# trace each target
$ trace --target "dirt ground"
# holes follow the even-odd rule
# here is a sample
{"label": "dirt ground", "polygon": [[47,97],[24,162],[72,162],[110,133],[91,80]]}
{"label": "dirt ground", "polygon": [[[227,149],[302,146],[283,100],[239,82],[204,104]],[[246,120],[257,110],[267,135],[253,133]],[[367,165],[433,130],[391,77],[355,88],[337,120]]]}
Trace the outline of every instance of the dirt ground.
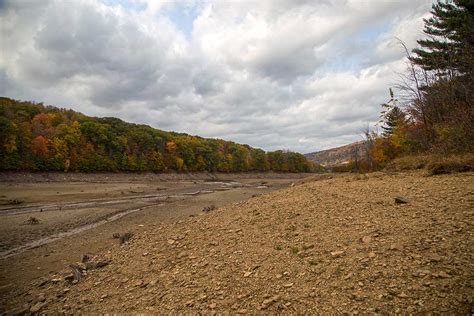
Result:
{"label": "dirt ground", "polygon": [[[367,175],[313,176],[296,182],[296,186],[288,186],[290,180],[279,179],[280,190],[257,195],[262,180],[248,182],[250,186],[194,196],[163,205],[163,210],[152,212],[146,208],[114,222],[5,259],[0,264],[2,279],[2,309],[10,312],[83,313],[149,313],[172,312],[252,314],[260,313],[429,313],[468,314],[474,312],[474,260],[473,255],[474,173],[465,173],[427,177],[419,172],[394,174],[375,173]],[[135,233],[131,240],[121,245],[109,237],[113,231],[123,231],[122,220],[127,220],[127,228]],[[220,199],[219,209],[205,213],[199,211],[204,206]],[[90,252],[94,254],[92,261],[81,262],[81,255]],[[78,276],[72,274],[68,265],[73,264]],[[398,195],[405,203],[400,205],[394,201]],[[177,209],[186,211],[173,218]],[[96,262],[106,262],[98,268]]]}
{"label": "dirt ground", "polygon": [[[270,174],[263,178],[264,174],[237,175],[219,174],[163,175],[147,174],[142,176],[134,174],[61,174],[0,174],[0,278],[0,295],[20,288],[39,277],[62,268],[84,253],[97,252],[118,242],[111,237],[115,233],[121,233],[138,231],[164,223],[171,222],[200,213],[204,207],[212,205],[218,207],[233,202],[248,199],[253,195],[260,194],[281,188],[301,179],[305,175]],[[28,224],[29,217],[35,217],[40,223]]]}

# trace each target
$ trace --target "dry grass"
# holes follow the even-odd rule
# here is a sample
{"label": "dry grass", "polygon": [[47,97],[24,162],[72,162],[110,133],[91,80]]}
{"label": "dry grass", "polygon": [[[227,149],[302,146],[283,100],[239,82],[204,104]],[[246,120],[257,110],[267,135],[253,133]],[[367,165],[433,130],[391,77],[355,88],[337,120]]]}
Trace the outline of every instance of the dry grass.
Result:
{"label": "dry grass", "polygon": [[430,175],[444,174],[458,172],[465,172],[474,170],[474,154],[470,154],[461,156],[441,157],[435,157],[429,161],[425,168]]}
{"label": "dry grass", "polygon": [[395,159],[386,168],[386,170],[393,171],[401,171],[412,170],[425,169],[429,175],[433,175],[460,172],[474,171],[474,154],[465,154],[463,155],[440,156],[438,155],[429,155],[407,156]]}

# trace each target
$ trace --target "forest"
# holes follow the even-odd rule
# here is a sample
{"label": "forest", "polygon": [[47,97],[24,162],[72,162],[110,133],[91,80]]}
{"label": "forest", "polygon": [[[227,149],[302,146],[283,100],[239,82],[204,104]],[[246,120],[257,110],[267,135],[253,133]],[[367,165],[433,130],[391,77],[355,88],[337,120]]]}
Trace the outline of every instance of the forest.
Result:
{"label": "forest", "polygon": [[87,116],[72,110],[59,108],[31,102],[23,102],[1,96],[0,101],[0,170],[95,172],[111,171],[187,172],[240,172],[263,171],[290,172],[311,172],[315,170],[314,164],[299,153],[281,150],[270,152],[244,145],[218,139],[208,139],[181,133],[167,132],[144,125],[128,123],[117,118],[109,117],[100,118]]}

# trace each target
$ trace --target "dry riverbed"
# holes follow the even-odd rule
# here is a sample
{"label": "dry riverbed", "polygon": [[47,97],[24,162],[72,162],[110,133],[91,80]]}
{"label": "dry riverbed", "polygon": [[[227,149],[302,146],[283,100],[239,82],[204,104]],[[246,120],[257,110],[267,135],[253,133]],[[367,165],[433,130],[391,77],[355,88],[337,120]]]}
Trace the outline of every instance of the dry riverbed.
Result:
{"label": "dry riverbed", "polygon": [[[427,176],[421,172],[391,174],[375,173],[367,175],[317,175],[295,181],[291,179],[238,179],[239,183],[250,185],[230,190],[194,196],[130,214],[119,220],[3,260],[0,265],[2,276],[2,306],[5,311],[59,313],[223,313],[227,314],[284,313],[336,313],[469,314],[474,311],[473,203],[474,173]],[[121,245],[110,237],[113,232],[126,230],[135,233],[130,240]],[[215,202],[219,208],[206,213],[201,212],[202,207]],[[277,191],[262,188],[262,181]]]}
{"label": "dry riverbed", "polygon": [[[116,233],[141,231],[160,224],[174,222],[200,213],[204,207],[212,205],[218,207],[287,186],[302,179],[305,175],[277,174],[194,174],[190,175],[168,174],[157,175],[153,174],[64,174],[58,173],[30,174],[6,173],[0,176],[0,294],[9,293],[29,283],[36,278],[62,268],[82,254],[106,249],[116,242],[111,236]],[[32,223],[32,218],[36,219],[38,223]]]}

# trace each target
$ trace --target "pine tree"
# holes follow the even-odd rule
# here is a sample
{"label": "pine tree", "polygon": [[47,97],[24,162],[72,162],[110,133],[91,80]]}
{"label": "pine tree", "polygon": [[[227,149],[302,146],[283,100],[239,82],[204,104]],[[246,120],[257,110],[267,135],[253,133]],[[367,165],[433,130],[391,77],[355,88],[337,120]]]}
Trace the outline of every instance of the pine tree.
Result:
{"label": "pine tree", "polygon": [[400,126],[406,123],[406,115],[398,106],[398,99],[394,95],[393,90],[389,87],[390,100],[387,102],[381,105],[383,109],[381,112],[379,124],[383,130],[383,135],[388,136],[392,135],[396,127]]}
{"label": "pine tree", "polygon": [[414,56],[409,59],[417,65],[418,65],[426,71],[433,71],[438,75],[442,77],[452,78],[458,76],[465,75],[472,76],[474,52],[474,0],[447,0],[444,2],[439,1],[432,6],[432,17],[424,20],[425,24],[424,33],[428,35],[428,39],[422,39],[417,41],[421,47],[413,50]]}
{"label": "pine tree", "polygon": [[399,107],[395,106],[386,114],[384,125],[382,127],[384,136],[388,136],[393,134],[395,129],[398,127],[402,126],[406,122],[406,118],[405,114]]}

